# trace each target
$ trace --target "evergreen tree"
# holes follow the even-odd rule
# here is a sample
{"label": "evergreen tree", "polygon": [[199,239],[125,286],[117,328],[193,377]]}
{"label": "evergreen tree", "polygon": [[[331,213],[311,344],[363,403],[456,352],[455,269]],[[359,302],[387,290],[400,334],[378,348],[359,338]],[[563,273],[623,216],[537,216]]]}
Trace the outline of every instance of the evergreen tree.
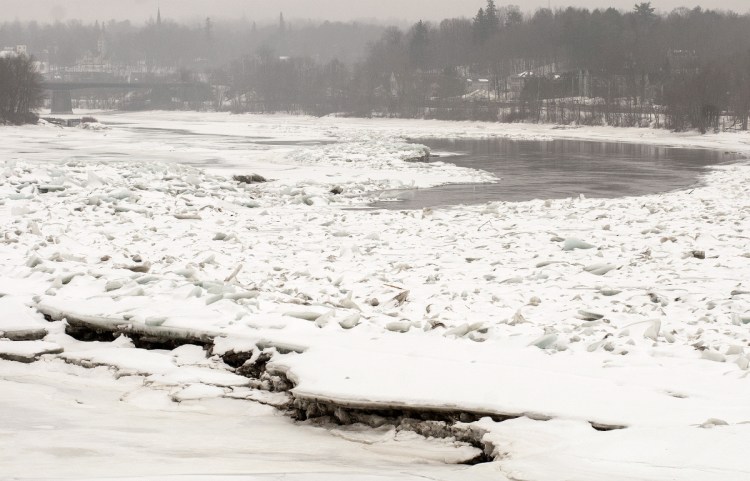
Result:
{"label": "evergreen tree", "polygon": [[487,37],[486,24],[487,26],[485,11],[481,7],[474,19],[473,23],[475,39],[480,42],[484,41]]}
{"label": "evergreen tree", "polygon": [[209,43],[211,41],[213,36],[212,33],[213,28],[212,23],[210,17],[207,17],[205,21],[204,31],[206,39]]}
{"label": "evergreen tree", "polygon": [[651,2],[643,2],[634,6],[634,11],[637,16],[645,18],[651,18],[655,17],[655,8],[651,6]]}
{"label": "evergreen tree", "polygon": [[499,29],[500,24],[500,20],[497,7],[496,6],[494,0],[488,0],[484,13],[485,28],[488,34],[496,33]]}
{"label": "evergreen tree", "polygon": [[517,6],[508,6],[505,17],[505,25],[508,27],[516,25],[519,25],[523,23],[523,16],[520,10]]}
{"label": "evergreen tree", "polygon": [[409,56],[412,64],[419,68],[425,68],[428,63],[428,44],[429,42],[427,25],[421,20],[415,24],[412,30],[409,46]]}
{"label": "evergreen tree", "polygon": [[474,19],[474,27],[476,39],[481,42],[483,42],[498,32],[500,28],[500,15],[494,0],[487,0],[486,8],[482,9],[481,8]]}

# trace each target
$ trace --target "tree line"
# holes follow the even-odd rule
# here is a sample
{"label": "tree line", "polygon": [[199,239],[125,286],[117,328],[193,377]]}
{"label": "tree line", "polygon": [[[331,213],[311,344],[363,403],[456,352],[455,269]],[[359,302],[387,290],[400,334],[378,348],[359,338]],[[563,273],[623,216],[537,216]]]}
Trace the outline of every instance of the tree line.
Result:
{"label": "tree line", "polygon": [[219,23],[211,20],[186,26],[165,20],[138,26],[125,22],[84,24],[75,22],[48,25],[12,23],[0,24],[0,45],[28,44],[31,52],[46,51],[51,63],[72,66],[81,57],[96,51],[107,62],[127,64],[144,63],[150,68],[168,67],[182,71],[186,80],[191,69],[205,74],[217,93],[210,106],[240,111],[391,116],[603,124],[628,126],[649,124],[675,129],[747,128],[750,105],[750,15],[697,8],[658,13],[649,2],[638,3],[630,10],[573,8],[539,9],[531,13],[490,0],[479,11],[435,23],[420,21],[408,27],[387,27],[357,23],[290,23],[281,16],[276,24],[259,26],[247,19]]}
{"label": "tree line", "polygon": [[[681,8],[661,15],[648,2],[636,4],[632,10],[570,8],[553,10],[541,9],[526,15],[516,6],[498,6],[491,0],[472,17],[447,19],[437,24],[420,21],[407,29],[387,28],[359,62],[320,62],[308,57],[280,58],[267,52],[254,52],[236,60],[223,70],[223,81],[231,86],[232,108],[240,110],[300,110],[310,113],[343,112],[355,115],[431,116],[442,118],[480,118],[490,120],[550,120],[637,126],[648,122],[675,129],[697,128],[703,131],[719,127],[719,118],[729,115],[731,125],[746,130],[750,100],[750,16],[715,10]],[[482,94],[471,96],[467,80],[484,79]],[[518,92],[512,97],[513,81]]]}

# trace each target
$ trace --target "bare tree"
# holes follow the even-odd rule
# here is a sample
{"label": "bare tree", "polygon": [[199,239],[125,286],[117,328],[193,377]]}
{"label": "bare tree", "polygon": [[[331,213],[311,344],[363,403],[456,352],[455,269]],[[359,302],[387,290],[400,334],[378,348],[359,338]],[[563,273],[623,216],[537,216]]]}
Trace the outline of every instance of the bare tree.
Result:
{"label": "bare tree", "polygon": [[13,123],[22,123],[35,122],[38,118],[33,112],[40,107],[42,102],[41,78],[35,67],[33,59],[24,55],[0,57],[0,120]]}

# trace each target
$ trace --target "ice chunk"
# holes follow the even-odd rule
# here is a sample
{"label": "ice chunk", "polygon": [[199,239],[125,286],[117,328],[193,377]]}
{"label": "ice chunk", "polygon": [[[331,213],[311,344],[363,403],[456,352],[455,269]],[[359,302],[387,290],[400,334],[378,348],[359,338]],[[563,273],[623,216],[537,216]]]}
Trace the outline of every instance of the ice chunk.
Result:
{"label": "ice chunk", "polygon": [[537,347],[540,349],[546,349],[552,347],[558,339],[558,335],[554,333],[550,333],[552,334],[547,334],[537,339],[528,345]]}
{"label": "ice chunk", "polygon": [[576,238],[566,238],[563,244],[562,250],[566,251],[570,251],[578,249],[591,249],[595,247],[594,245],[588,243]]}
{"label": "ice chunk", "polygon": [[0,338],[6,338],[21,341],[38,340],[43,338],[47,335],[46,323],[40,314],[25,305],[15,297],[5,296],[0,299]]}
{"label": "ice chunk", "polygon": [[219,387],[201,384],[192,384],[171,395],[171,399],[176,402],[180,402],[185,401],[219,397],[224,395],[224,389]]}
{"label": "ice chunk", "polygon": [[352,314],[339,321],[339,325],[344,329],[351,329],[355,327],[359,324],[361,316],[359,312],[356,312]]}
{"label": "ice chunk", "polygon": [[0,340],[0,359],[29,363],[33,362],[43,355],[48,354],[58,354],[63,352],[63,348],[57,344],[43,341],[16,341]]}
{"label": "ice chunk", "polygon": [[703,350],[701,358],[717,362],[725,362],[726,358],[724,355],[717,351],[711,348]]}
{"label": "ice chunk", "polygon": [[411,327],[411,323],[405,319],[400,321],[394,321],[386,324],[386,329],[390,331],[395,332],[405,333],[409,331]]}
{"label": "ice chunk", "polygon": [[595,275],[604,275],[613,270],[617,269],[617,267],[611,264],[603,263],[598,263],[589,265],[584,268],[585,271]]}
{"label": "ice chunk", "polygon": [[646,338],[651,339],[655,341],[657,340],[660,332],[661,326],[661,320],[654,320],[648,328],[644,332],[643,336]]}

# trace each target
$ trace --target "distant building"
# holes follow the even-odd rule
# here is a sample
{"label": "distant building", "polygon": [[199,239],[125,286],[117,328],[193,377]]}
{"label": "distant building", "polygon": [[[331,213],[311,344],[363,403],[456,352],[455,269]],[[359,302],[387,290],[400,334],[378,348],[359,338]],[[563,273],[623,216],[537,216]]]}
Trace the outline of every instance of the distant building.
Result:
{"label": "distant building", "polygon": [[476,79],[468,79],[468,87],[472,90],[488,90],[490,83],[489,79],[483,78]]}
{"label": "distant building", "polygon": [[519,99],[527,83],[530,79],[535,77],[534,73],[529,71],[525,71],[515,75],[509,76],[506,80],[508,95],[509,99]]}
{"label": "distant building", "polygon": [[4,47],[0,52],[0,57],[6,58],[19,56],[21,55],[25,56],[28,55],[28,49],[26,45],[17,45],[14,47]]}

